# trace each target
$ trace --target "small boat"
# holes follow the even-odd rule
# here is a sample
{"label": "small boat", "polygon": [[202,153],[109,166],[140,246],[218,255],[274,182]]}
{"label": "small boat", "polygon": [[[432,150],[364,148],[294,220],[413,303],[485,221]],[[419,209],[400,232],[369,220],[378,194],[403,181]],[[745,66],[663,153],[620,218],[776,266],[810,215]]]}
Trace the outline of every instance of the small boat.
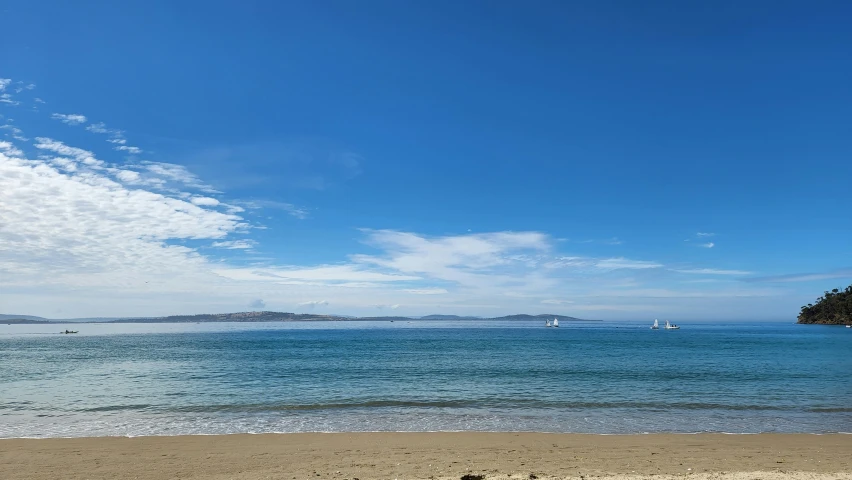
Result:
{"label": "small boat", "polygon": [[846,328],[852,328],[852,325],[846,325]]}
{"label": "small boat", "polygon": [[650,328],[655,330],[660,328],[659,327],[658,321],[659,320],[655,319],[652,326]]}
{"label": "small boat", "polygon": [[550,320],[546,320],[546,325],[544,326],[548,327],[552,327]]}
{"label": "small boat", "polygon": [[558,318],[555,318],[553,322],[553,327],[559,327]]}
{"label": "small boat", "polygon": [[66,330],[63,332],[59,332],[62,334],[74,334],[78,333],[78,331],[74,331]]}
{"label": "small boat", "polygon": [[665,328],[667,330],[676,330],[681,328],[678,325],[672,324],[667,320],[666,320],[664,329]]}

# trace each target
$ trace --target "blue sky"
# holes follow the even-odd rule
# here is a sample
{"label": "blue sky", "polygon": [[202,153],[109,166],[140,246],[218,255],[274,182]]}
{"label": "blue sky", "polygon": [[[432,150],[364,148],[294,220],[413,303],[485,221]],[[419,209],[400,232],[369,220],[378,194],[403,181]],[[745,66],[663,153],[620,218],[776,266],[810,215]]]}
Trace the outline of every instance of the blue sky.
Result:
{"label": "blue sky", "polygon": [[260,309],[365,315],[556,313],[602,319],[794,319],[800,305],[852,280],[852,223],[849,218],[852,88],[850,5],[844,2],[532,2],[135,2],[33,2],[0,5],[6,23],[0,53],[0,147],[0,311],[53,317],[155,315]]}

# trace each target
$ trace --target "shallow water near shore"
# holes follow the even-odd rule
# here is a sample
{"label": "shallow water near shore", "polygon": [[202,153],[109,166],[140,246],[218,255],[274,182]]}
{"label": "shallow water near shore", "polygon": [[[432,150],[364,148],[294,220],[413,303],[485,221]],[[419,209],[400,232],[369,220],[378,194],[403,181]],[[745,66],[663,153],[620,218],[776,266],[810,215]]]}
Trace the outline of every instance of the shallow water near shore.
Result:
{"label": "shallow water near shore", "polygon": [[692,323],[677,331],[651,331],[645,323],[566,323],[555,329],[527,322],[461,321],[178,324],[77,324],[78,335],[58,335],[65,325],[0,325],[0,437],[124,436],[323,431],[527,431],[590,433],[701,432],[757,433],[761,432],[820,433],[852,431],[852,331],[843,328],[772,323]]}

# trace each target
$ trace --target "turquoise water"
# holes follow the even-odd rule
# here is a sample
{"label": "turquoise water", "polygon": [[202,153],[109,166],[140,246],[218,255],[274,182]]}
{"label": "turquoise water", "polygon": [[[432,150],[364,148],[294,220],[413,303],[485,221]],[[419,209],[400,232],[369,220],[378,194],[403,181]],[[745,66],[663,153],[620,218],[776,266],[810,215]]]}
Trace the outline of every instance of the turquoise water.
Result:
{"label": "turquoise water", "polygon": [[0,437],[42,437],[320,431],[454,431],[459,430],[618,433],[663,432],[852,432],[852,329],[767,323],[703,324],[682,325],[681,331],[651,331],[645,323],[576,323],[552,329],[536,323],[420,321],[246,324],[170,324],[78,325],[79,335],[58,335],[66,326],[0,325]]}

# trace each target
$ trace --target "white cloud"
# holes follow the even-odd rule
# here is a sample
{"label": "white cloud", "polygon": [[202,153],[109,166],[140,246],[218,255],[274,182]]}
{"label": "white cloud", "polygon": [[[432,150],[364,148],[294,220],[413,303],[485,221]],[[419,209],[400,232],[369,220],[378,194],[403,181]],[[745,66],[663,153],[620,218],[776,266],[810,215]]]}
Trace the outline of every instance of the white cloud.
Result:
{"label": "white cloud", "polygon": [[42,99],[38,97],[35,97],[34,100],[35,103],[45,104],[46,102]]}
{"label": "white cloud", "polygon": [[82,149],[68,146],[61,142],[47,137],[37,137],[35,146],[36,148],[53,152],[63,156],[57,159],[60,162],[53,162],[62,165],[68,165],[67,159],[62,157],[69,157],[80,164],[91,167],[103,167],[106,163],[97,159],[92,152]]}
{"label": "white cloud", "polygon": [[[240,228],[243,223],[241,217],[203,209],[189,202],[144,190],[130,190],[106,176],[107,171],[91,152],[40,136],[35,147],[60,156],[47,155],[38,159],[23,158],[20,153],[6,147],[0,155],[0,199],[3,205],[3,220],[0,225],[0,291],[13,286],[18,291],[33,289],[28,295],[56,295],[56,291],[101,292],[123,291],[132,296],[140,287],[131,279],[158,277],[161,286],[169,284],[166,290],[182,291],[198,280],[186,284],[186,277],[204,276],[209,270],[207,260],[192,249],[171,242],[192,239],[221,239]],[[82,168],[62,168],[63,164]]]}
{"label": "white cloud", "polygon": [[708,243],[701,244],[698,246],[705,248],[712,248],[716,245],[712,242],[708,242]]}
{"label": "white cloud", "polygon": [[318,285],[335,285],[341,282],[400,282],[417,280],[421,278],[416,276],[380,272],[360,268],[353,265],[323,265],[325,266],[284,268],[278,267],[248,268],[225,268],[213,270],[218,274],[224,277],[239,280],[277,281],[282,284],[289,280],[314,282]]}
{"label": "white cloud", "polygon": [[576,303],[570,300],[552,299],[546,299],[541,301],[542,304],[555,305],[561,305],[571,304]]}
{"label": "white cloud", "polygon": [[0,91],[4,91],[9,84],[11,84],[12,80],[10,79],[4,78],[0,78]]}
{"label": "white cloud", "polygon": [[620,269],[652,269],[661,267],[664,265],[650,261],[644,261],[632,260],[621,257],[616,258],[611,258],[598,260],[595,264],[596,268],[613,270]]}
{"label": "white cloud", "polygon": [[266,303],[261,299],[256,299],[248,304],[248,306],[254,309],[262,309],[266,307]]}
{"label": "white cloud", "polygon": [[217,206],[221,203],[217,199],[209,197],[196,196],[189,199],[193,204],[201,206]]}
{"label": "white cloud", "polygon": [[211,246],[217,248],[234,249],[251,249],[256,246],[256,242],[249,240],[235,240],[231,241],[226,241],[214,242]]}
{"label": "white cloud", "polygon": [[299,306],[304,307],[313,308],[319,306],[325,306],[329,305],[329,302],[325,300],[315,300],[313,301],[307,301],[298,303]]}
{"label": "white cloud", "polygon": [[117,170],[115,176],[121,181],[127,183],[134,184],[142,182],[141,175],[137,172],[129,170]]}
{"label": "white cloud", "polygon": [[15,106],[20,105],[19,101],[14,100],[14,98],[11,94],[7,93],[2,93],[4,94],[0,94],[0,103],[4,103]]}
{"label": "white cloud", "polygon": [[112,138],[107,140],[108,142],[116,144],[122,145],[126,144],[126,139],[118,137],[114,138]]}
{"label": "white cloud", "polygon": [[133,146],[121,145],[114,148],[114,149],[118,151],[125,151],[131,154],[139,154],[143,152],[140,148]]}
{"label": "white cloud", "polygon": [[14,126],[10,124],[6,124],[4,125],[0,125],[0,129],[9,130],[9,135],[14,139],[21,141],[28,141],[29,139],[23,136],[23,133],[21,129]]}
{"label": "white cloud", "polygon": [[10,157],[23,157],[23,152],[12,144],[11,142],[4,141],[0,141],[0,153]]}
{"label": "white cloud", "polygon": [[696,236],[701,237],[710,237],[715,235],[715,233],[702,232],[698,232],[697,231]]}
{"label": "white cloud", "polygon": [[502,232],[430,238],[411,233],[388,230],[364,230],[367,235],[367,244],[386,250],[389,254],[383,257],[360,255],[353,257],[358,263],[372,264],[386,267],[405,272],[446,273],[449,269],[458,270],[486,269],[502,266],[512,261],[506,255],[527,251],[545,251],[550,249],[549,236],[538,232]]}
{"label": "white cloud", "polygon": [[608,258],[600,259],[596,258],[572,256],[561,256],[553,259],[543,264],[544,268],[565,268],[590,271],[636,270],[660,268],[664,266],[659,263],[651,261],[633,260],[622,257]]}
{"label": "white cloud", "polygon": [[84,115],[78,114],[66,114],[52,113],[51,118],[62,121],[64,123],[74,126],[86,123],[87,119]]}
{"label": "white cloud", "polygon": [[784,283],[807,282],[837,279],[847,279],[852,278],[852,268],[843,268],[831,271],[814,273],[804,273],[777,275],[744,279],[748,282],[761,283]]}
{"label": "white cloud", "polygon": [[94,133],[106,133],[110,131],[106,128],[106,124],[102,122],[97,122],[99,123],[94,123],[87,126],[85,129]]}
{"label": "white cloud", "polygon": [[394,310],[399,308],[401,306],[398,304],[393,304],[389,305],[385,304],[377,304],[372,306],[377,309],[390,309]]}
{"label": "white cloud", "polygon": [[262,208],[282,210],[294,217],[301,219],[306,219],[309,215],[308,210],[290,203],[278,201],[266,200],[253,200],[249,201],[243,201],[238,204],[250,209],[258,209]]}
{"label": "white cloud", "polygon": [[748,275],[752,274],[752,272],[740,270],[728,270],[722,269],[703,268],[699,269],[678,269],[672,270],[679,273],[693,274],[716,275]]}
{"label": "white cloud", "polygon": [[441,288],[420,288],[418,289],[405,289],[402,291],[409,293],[417,295],[439,295],[448,293],[447,289]]}
{"label": "white cloud", "polygon": [[186,187],[193,188],[210,193],[218,193],[216,190],[202,182],[196,175],[192,173],[185,167],[181,165],[158,162],[144,162],[139,166],[152,175],[165,181],[181,184]]}

